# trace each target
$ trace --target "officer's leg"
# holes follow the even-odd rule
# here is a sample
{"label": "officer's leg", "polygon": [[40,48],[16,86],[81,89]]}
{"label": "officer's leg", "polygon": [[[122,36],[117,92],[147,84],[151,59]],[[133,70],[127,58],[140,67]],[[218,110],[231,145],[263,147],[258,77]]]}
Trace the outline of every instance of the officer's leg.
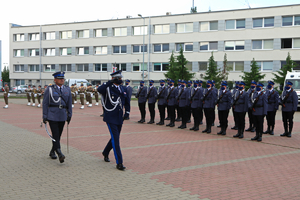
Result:
{"label": "officer's leg", "polygon": [[213,111],[211,115],[211,122],[212,120],[211,125],[214,126],[215,118],[215,108],[214,106]]}
{"label": "officer's leg", "polygon": [[262,134],[263,130],[264,116],[262,115],[261,115],[257,116],[257,118],[259,120],[256,121],[257,125],[256,129],[257,127],[259,129],[258,134],[259,132],[259,139],[258,137],[257,141],[262,141]]}
{"label": "officer's leg", "polygon": [[[258,126],[256,128],[256,133],[255,137],[251,138],[251,140],[257,140],[259,137],[259,131],[260,127]],[[257,115],[253,115],[253,123],[254,123],[258,125],[260,123],[258,122],[259,120],[259,116]]]}
{"label": "officer's leg", "polygon": [[224,120],[224,124],[223,129],[224,127],[223,134],[224,135],[226,135],[226,131],[228,127],[228,122],[229,110],[226,110],[225,113]]}
{"label": "officer's leg", "polygon": [[6,95],[4,96],[5,104],[8,105],[8,96]]}
{"label": "officer's leg", "polygon": [[203,109],[201,106],[199,109],[200,118],[199,121],[200,119],[200,124],[203,124]]}
{"label": "officer's leg", "polygon": [[266,118],[267,120],[267,125],[268,127],[266,131],[262,133],[265,134],[270,133],[271,129],[271,113],[273,112],[269,111],[268,110]]}
{"label": "officer's leg", "polygon": [[271,130],[270,135],[274,135],[275,121],[276,114],[276,110],[272,112],[271,123]]}
{"label": "officer's leg", "polygon": [[204,113],[206,120],[206,129],[201,132],[207,132],[208,128],[209,118],[208,113],[208,109],[206,108],[204,108]]}
{"label": "officer's leg", "polygon": [[196,112],[197,108],[192,108],[192,115],[194,119],[194,125],[191,129],[190,127],[190,130],[194,130],[197,125],[197,118],[196,114],[197,116]]}
{"label": "officer's leg", "polygon": [[110,139],[107,144],[102,153],[103,153],[104,156],[108,156],[112,148],[113,148],[112,145],[111,139]]}
{"label": "officer's leg", "polygon": [[29,93],[26,94],[28,101],[29,104],[31,102],[30,98]]}
{"label": "officer's leg", "polygon": [[122,164],[123,162],[120,146],[119,140],[120,136],[120,132],[121,128],[120,126],[108,123],[107,124],[107,125],[111,135],[111,139],[113,150],[114,148],[114,153],[117,165],[118,164]]}
{"label": "officer's leg", "polygon": [[60,147],[59,140],[60,139],[59,136],[59,131],[58,122],[54,121],[49,121],[49,125],[51,130],[53,139],[57,142],[52,141],[52,150],[55,150]]}
{"label": "officer's leg", "polygon": [[218,116],[220,124],[221,130],[216,134],[220,135],[223,134],[224,126],[224,113],[225,115],[224,111],[218,110]]}
{"label": "officer's leg", "polygon": [[235,112],[236,116],[236,120],[237,130],[238,130],[237,134],[232,137],[239,137],[241,133],[240,133],[242,121],[241,116],[242,118],[242,113],[238,112]]}
{"label": "officer's leg", "polygon": [[31,96],[33,104],[35,104],[35,100],[34,93],[32,93]]}
{"label": "officer's leg", "polygon": [[288,132],[287,137],[291,137],[291,135],[293,127],[293,121],[294,111],[290,111],[292,112],[288,112],[288,118],[289,124],[289,128]]}
{"label": "officer's leg", "polygon": [[284,133],[279,136],[286,136],[288,133],[287,116],[287,113],[289,112],[286,112],[282,111],[282,117],[284,128]]}

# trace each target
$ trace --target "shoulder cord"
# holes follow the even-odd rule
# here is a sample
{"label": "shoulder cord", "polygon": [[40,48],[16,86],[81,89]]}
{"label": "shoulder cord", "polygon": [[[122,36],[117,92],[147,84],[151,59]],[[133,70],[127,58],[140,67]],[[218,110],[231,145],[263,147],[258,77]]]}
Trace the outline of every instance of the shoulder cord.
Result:
{"label": "shoulder cord", "polygon": [[[50,92],[49,97],[50,99],[50,95],[54,103],[59,103],[61,101],[61,97],[59,97],[57,101],[53,98],[52,89],[52,87],[49,87],[49,94]],[[49,102],[50,104],[50,101]]]}
{"label": "shoulder cord", "polygon": [[[118,97],[117,101],[113,102],[115,101],[112,101],[110,94],[110,91],[108,86],[107,88],[107,93],[105,103],[103,99],[104,99],[102,93],[101,96],[101,100],[103,107],[105,110],[110,112],[111,111],[115,110],[118,105],[120,105],[121,109],[122,107],[122,105],[120,97]],[[114,107],[111,109],[106,108],[105,104],[107,100],[107,95],[108,97],[110,101],[110,102]]]}

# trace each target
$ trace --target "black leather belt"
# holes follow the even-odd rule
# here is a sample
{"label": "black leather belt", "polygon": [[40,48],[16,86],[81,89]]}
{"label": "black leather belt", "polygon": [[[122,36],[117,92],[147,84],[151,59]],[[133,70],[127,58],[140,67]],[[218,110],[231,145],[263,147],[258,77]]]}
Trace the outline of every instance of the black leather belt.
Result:
{"label": "black leather belt", "polygon": [[68,107],[63,105],[49,105],[49,107],[56,107],[61,109],[64,108],[68,109]]}

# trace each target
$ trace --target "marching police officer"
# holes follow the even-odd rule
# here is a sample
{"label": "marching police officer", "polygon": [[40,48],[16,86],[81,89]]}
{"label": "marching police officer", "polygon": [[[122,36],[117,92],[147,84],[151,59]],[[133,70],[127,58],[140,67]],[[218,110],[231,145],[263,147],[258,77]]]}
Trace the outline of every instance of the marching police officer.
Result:
{"label": "marching police officer", "polygon": [[141,118],[138,122],[140,123],[144,123],[145,121],[146,111],[145,104],[146,106],[147,96],[147,88],[148,87],[144,86],[144,81],[141,81],[140,84],[140,86],[137,92],[136,97],[137,99],[138,97],[138,104],[141,116]]}
{"label": "marching police officer", "polygon": [[[188,111],[188,118],[187,123],[191,123],[191,117],[192,111],[191,107],[191,103],[189,100]],[[193,83],[190,79],[188,82],[187,80],[187,87],[189,90],[191,92],[193,88]]]}
{"label": "marching police officer", "polygon": [[146,124],[152,124],[154,123],[155,115],[155,105],[156,101],[157,91],[156,87],[153,86],[154,82],[153,80],[149,80],[149,87],[147,95],[148,104],[148,108],[150,113],[150,121]]}
{"label": "marching police officer", "polygon": [[206,129],[201,132],[211,133],[211,127],[213,123],[214,115],[215,103],[217,99],[217,93],[214,91],[213,86],[213,82],[210,80],[208,80],[206,84],[206,87],[208,88],[205,89],[203,94],[204,94],[202,99],[204,112],[206,119]]}
{"label": "marching police officer", "polygon": [[[230,128],[232,129],[237,130],[238,130],[237,121],[237,116],[235,112],[235,110],[232,106],[232,110],[234,121],[234,126]],[[237,81],[235,81],[235,88],[233,89],[232,96],[232,102],[233,104],[233,100],[235,95],[238,90],[239,92],[239,82]]]}
{"label": "marching police officer", "polygon": [[109,81],[98,87],[98,91],[103,97],[104,116],[103,121],[106,122],[111,136],[111,138],[107,144],[103,152],[104,160],[106,162],[110,162],[108,157],[109,153],[113,148],[117,165],[115,166],[119,170],[124,170],[126,167],[123,166],[123,160],[121,151],[120,146],[120,134],[122,127],[124,117],[123,114],[123,108],[124,106],[126,111],[130,109],[130,103],[127,98],[126,89],[122,85],[122,73],[121,75],[122,69],[111,74],[112,80]]}
{"label": "marching police officer", "polygon": [[218,108],[218,114],[220,122],[221,131],[216,134],[221,135],[226,135],[226,131],[228,126],[228,117],[229,111],[231,107],[232,99],[232,95],[230,91],[231,90],[227,90],[227,86],[228,86],[226,81],[223,81],[221,84],[221,90],[220,90],[218,99],[216,103],[216,104]]}
{"label": "marching police officer", "polygon": [[249,90],[247,91],[248,97],[248,112],[249,124],[249,128],[244,131],[249,131],[254,132],[255,130],[256,124],[254,124],[254,122],[252,114],[253,110],[252,112],[252,103],[251,99],[256,89],[257,83],[253,80],[252,79],[251,84]]}
{"label": "marching police officer", "polygon": [[256,136],[253,138],[250,139],[253,140],[262,141],[262,137],[263,129],[264,118],[267,114],[268,108],[267,96],[266,95],[262,90],[264,86],[262,83],[258,83],[256,87],[256,92],[252,95],[251,99],[252,103],[252,108],[251,106],[252,111],[252,115],[253,117],[254,123],[256,126]]}
{"label": "marching police officer", "polygon": [[282,106],[282,118],[285,132],[279,136],[284,136],[291,137],[291,133],[293,128],[293,119],[295,111],[297,111],[298,99],[297,93],[295,92],[293,88],[292,89],[293,83],[290,81],[286,81],[285,91],[282,94],[280,99],[280,103]]}
{"label": "marching police officer", "polygon": [[266,131],[262,133],[267,134],[274,135],[275,119],[277,109],[278,111],[279,103],[279,96],[278,92],[274,89],[274,82],[272,81],[268,81],[268,84],[266,93],[268,104],[268,110],[266,118],[267,120],[268,127],[267,131]]}
{"label": "marching police officer", "polygon": [[5,103],[6,104],[3,108],[7,109],[8,107],[8,103],[9,91],[9,87],[7,83],[5,83],[4,92],[4,96],[3,94]]}
{"label": "marching police officer", "polygon": [[[212,83],[212,88],[214,92],[215,92],[217,97],[218,97],[218,92],[219,92],[217,88],[215,86],[215,81],[213,80],[211,80],[213,84]],[[215,118],[215,108],[214,106],[213,116],[212,114],[213,117],[212,122],[212,126],[214,126]]]}
{"label": "marching police officer", "polygon": [[199,86],[199,81],[194,81],[194,87],[195,88],[191,89],[191,95],[190,99],[191,105],[192,113],[194,120],[194,125],[190,130],[198,131],[199,130],[199,126],[202,119],[201,118],[201,114],[203,117],[202,108],[202,100],[201,100],[203,96],[203,90],[201,87],[197,87]]}
{"label": "marching police officer", "polygon": [[168,89],[168,93],[166,98],[168,109],[168,114],[170,118],[170,123],[165,126],[175,127],[175,108],[177,104],[177,100],[176,98],[178,94],[178,88],[174,86],[174,80],[170,80],[170,88]]}
{"label": "marching police officer", "polygon": [[56,140],[52,142],[52,148],[49,155],[52,159],[56,159],[57,157],[54,152],[56,152],[59,158],[60,163],[64,162],[65,157],[61,151],[60,140],[66,120],[69,125],[72,115],[72,102],[71,91],[69,87],[64,85],[64,76],[65,72],[57,72],[53,74],[54,78],[55,85],[47,86],[49,87],[45,90],[43,104],[43,124],[48,122],[52,133],[52,137]]}
{"label": "marching police officer", "polygon": [[[204,124],[203,123],[203,103],[201,99],[201,106],[199,110],[200,114],[200,125]],[[201,89],[202,94],[201,98],[202,100],[204,89],[202,86],[203,82],[202,80],[198,80],[198,84],[197,82],[198,86],[198,89]]]}
{"label": "marching police officer", "polygon": [[246,113],[248,110],[248,99],[249,97],[246,91],[245,90],[245,82],[241,81],[239,83],[239,91],[237,91],[234,97],[232,106],[235,110],[235,111],[237,118],[238,133],[232,137],[239,137],[240,139],[244,137],[243,132],[244,134],[245,124],[245,117]]}
{"label": "marching police officer", "polygon": [[181,89],[177,97],[177,99],[180,111],[182,115],[182,124],[177,128],[181,128],[182,129],[186,128],[186,124],[188,120],[189,108],[190,100],[190,92],[189,88],[186,87],[187,82],[184,80],[182,80]]}
{"label": "marching police officer", "polygon": [[165,116],[165,112],[167,103],[166,98],[167,97],[168,89],[169,88],[165,87],[165,81],[161,79],[160,81],[160,85],[156,99],[157,97],[158,101],[158,106],[160,117],[160,121],[155,125],[164,125]]}

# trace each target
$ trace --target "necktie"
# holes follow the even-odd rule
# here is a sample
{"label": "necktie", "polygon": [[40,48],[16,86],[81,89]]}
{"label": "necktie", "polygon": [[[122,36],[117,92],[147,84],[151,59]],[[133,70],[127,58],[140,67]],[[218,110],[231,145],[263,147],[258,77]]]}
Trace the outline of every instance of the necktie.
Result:
{"label": "necktie", "polygon": [[60,87],[60,92],[62,95],[62,87]]}

